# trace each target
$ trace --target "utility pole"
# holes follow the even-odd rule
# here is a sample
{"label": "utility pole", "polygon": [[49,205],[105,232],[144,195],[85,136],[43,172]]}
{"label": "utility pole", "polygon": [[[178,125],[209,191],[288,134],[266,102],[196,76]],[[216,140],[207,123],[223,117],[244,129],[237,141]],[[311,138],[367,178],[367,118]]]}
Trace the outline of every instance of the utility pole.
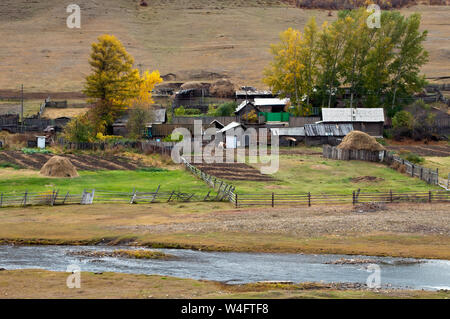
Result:
{"label": "utility pole", "polygon": [[21,123],[22,133],[23,131],[23,120],[24,104],[24,87],[22,83],[21,88]]}

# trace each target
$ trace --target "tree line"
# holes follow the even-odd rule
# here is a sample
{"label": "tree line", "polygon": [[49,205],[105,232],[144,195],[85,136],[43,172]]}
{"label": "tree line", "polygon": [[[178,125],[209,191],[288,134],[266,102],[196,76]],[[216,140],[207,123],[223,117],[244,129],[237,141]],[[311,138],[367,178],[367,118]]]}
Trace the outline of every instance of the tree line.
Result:
{"label": "tree line", "polygon": [[396,11],[385,11],[381,13],[379,28],[370,28],[368,22],[370,14],[364,7],[356,10],[340,11],[336,20],[330,24],[326,22],[319,28],[314,18],[310,19],[302,32],[291,28],[280,33],[280,43],[271,45],[272,61],[264,73],[264,82],[283,97],[290,97],[291,101],[290,111],[299,115],[309,115],[313,106],[332,107],[335,103],[338,95],[347,92],[349,96],[347,107],[385,107],[391,117],[402,107],[400,101],[423,89],[426,83],[425,78],[420,72],[420,68],[428,61],[428,53],[424,48],[423,44],[427,36],[427,31],[420,31],[421,15],[416,13],[406,17]]}

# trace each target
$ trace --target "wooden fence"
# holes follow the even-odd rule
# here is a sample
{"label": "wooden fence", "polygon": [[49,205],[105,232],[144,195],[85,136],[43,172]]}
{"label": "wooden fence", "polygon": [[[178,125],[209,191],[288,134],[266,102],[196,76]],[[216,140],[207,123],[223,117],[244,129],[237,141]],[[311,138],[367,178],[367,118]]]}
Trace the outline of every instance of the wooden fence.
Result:
{"label": "wooden fence", "polygon": [[66,149],[81,150],[103,150],[112,149],[119,146],[141,149],[141,141],[120,141],[98,142],[93,143],[87,142],[73,142],[67,141],[63,138],[59,138],[57,141],[60,145],[65,147]]}
{"label": "wooden fence", "polygon": [[141,147],[143,152],[146,153],[158,153],[162,155],[164,155],[171,156],[171,152],[176,142],[164,142],[150,141],[146,141],[141,143]]}
{"label": "wooden fence", "polygon": [[215,120],[223,124],[223,125],[227,125],[234,121],[239,121],[239,117],[237,116],[204,116],[192,117],[174,116],[172,119],[172,124],[189,124],[193,125],[195,120],[196,121],[202,121],[202,124],[207,125],[208,125]]}
{"label": "wooden fence", "polygon": [[289,127],[302,127],[306,125],[304,124],[314,124],[319,121],[321,121],[321,118],[319,117],[295,117],[291,116],[289,119]]}
{"label": "wooden fence", "polygon": [[439,174],[438,169],[434,170],[417,164],[412,163],[400,157],[395,155],[392,152],[384,151],[350,150],[339,149],[339,148],[328,145],[323,145],[323,156],[326,158],[338,160],[359,160],[377,162],[381,162],[391,166],[396,163],[400,171],[404,170],[405,173],[413,177],[417,177],[431,185],[439,185]]}
{"label": "wooden fence", "polygon": [[381,193],[366,193],[358,191],[354,191],[350,194],[314,194],[310,193],[292,194],[275,193],[257,194],[235,194],[233,201],[236,207],[249,206],[270,206],[272,207],[286,205],[297,206],[328,205],[348,204],[375,203],[392,203],[407,202],[422,203],[445,202],[450,202],[450,193],[445,191],[411,192],[407,192],[403,193],[392,191]]}
{"label": "wooden fence", "polygon": [[204,172],[191,164],[185,159],[182,156],[181,161],[189,171],[207,183],[207,185],[213,188],[217,193],[216,200],[222,201],[223,200],[227,200],[234,203],[237,197],[235,193],[235,188],[234,186],[223,181],[215,177]]}
{"label": "wooden fence", "polygon": [[140,192],[136,190],[129,192],[123,192],[103,190],[85,190],[81,193],[62,192],[57,190],[44,192],[5,193],[0,193],[0,208],[20,206],[45,206],[85,204],[106,203],[128,203],[132,204],[166,202],[193,202],[214,201],[223,200],[223,198],[219,198],[210,192],[205,195],[201,195],[193,193],[187,193],[178,191],[164,192],[160,191],[160,185],[154,192]]}

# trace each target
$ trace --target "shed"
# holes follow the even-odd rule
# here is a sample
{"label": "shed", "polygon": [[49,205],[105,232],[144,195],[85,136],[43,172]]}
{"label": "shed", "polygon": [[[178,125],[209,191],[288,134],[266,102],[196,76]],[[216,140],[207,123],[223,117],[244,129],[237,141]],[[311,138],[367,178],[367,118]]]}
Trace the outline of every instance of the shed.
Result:
{"label": "shed", "polygon": [[[113,125],[113,133],[114,135],[125,136],[128,134],[127,125],[129,117],[129,114],[127,113],[115,121]],[[150,123],[147,123],[147,127],[150,128],[155,124],[162,124],[166,122],[167,122],[167,115],[165,107],[160,109],[153,109],[151,110],[153,114],[152,119]]]}
{"label": "shed", "polygon": [[290,101],[290,99],[288,98],[281,99],[277,98],[255,98],[254,101],[254,105],[262,111],[260,112],[270,112],[275,113],[284,112],[284,110],[286,106]]}
{"label": "shed", "polygon": [[379,137],[383,135],[383,128],[385,120],[384,112],[384,108],[322,108],[322,123],[327,124],[352,124],[354,129],[362,131],[370,135]]}
{"label": "shed", "polygon": [[231,130],[233,130],[239,127],[246,128],[240,123],[236,122],[232,122],[220,130],[218,133],[221,134],[225,135],[225,138],[226,148],[233,149],[240,147],[244,147],[248,145],[248,140],[246,139],[245,138],[244,145],[242,145],[242,141],[235,135],[230,135],[226,133],[230,131]]}
{"label": "shed", "polygon": [[257,106],[256,107],[254,102],[248,100],[244,100],[238,105],[235,111],[235,114],[240,117],[241,117],[249,113],[253,110],[258,114],[261,111]]}

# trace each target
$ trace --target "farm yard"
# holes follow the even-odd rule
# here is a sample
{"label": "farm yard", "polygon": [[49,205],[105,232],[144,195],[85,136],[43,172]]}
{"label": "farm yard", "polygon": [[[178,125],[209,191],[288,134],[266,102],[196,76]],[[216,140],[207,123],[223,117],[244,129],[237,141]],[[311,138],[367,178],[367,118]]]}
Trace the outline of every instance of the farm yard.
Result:
{"label": "farm yard", "polygon": [[[422,181],[400,173],[386,166],[385,164],[360,161],[339,161],[322,158],[322,155],[280,155],[279,160],[279,171],[273,175],[273,180],[265,183],[261,183],[249,181],[242,181],[237,184],[236,190],[238,193],[265,194],[273,192],[280,193],[287,193],[304,194],[310,192],[316,194],[341,194],[350,193],[354,190],[360,189],[369,192],[380,192],[394,190],[401,192],[412,191],[426,191],[430,189],[437,189]],[[261,167],[261,164],[250,164],[257,168]]]}
{"label": "farm yard", "polygon": [[[408,4],[403,0],[381,4],[398,8],[381,11],[382,25],[370,27],[371,14],[364,1],[323,1],[319,5],[361,6],[352,10],[309,8],[313,1],[265,0],[158,1],[130,0],[83,0],[68,7],[55,0],[39,2],[5,0],[0,6],[0,34],[5,44],[0,50],[4,68],[0,82],[0,298],[450,298],[450,135],[448,41],[450,35],[443,22],[450,14],[448,5]],[[82,28],[72,25],[66,14],[74,9],[73,24],[81,19]],[[181,148],[180,161],[174,156]]]}

